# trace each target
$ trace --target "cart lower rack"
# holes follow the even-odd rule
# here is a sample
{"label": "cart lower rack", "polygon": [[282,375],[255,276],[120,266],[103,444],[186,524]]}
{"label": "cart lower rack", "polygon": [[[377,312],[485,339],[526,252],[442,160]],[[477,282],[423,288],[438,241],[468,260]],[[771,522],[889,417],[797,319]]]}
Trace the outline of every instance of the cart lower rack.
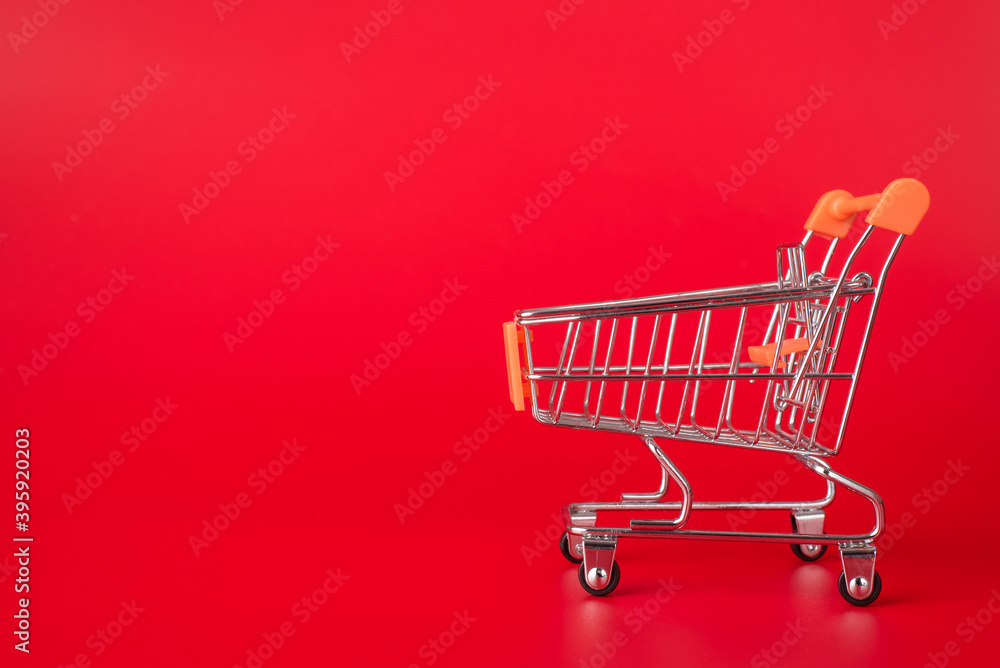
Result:
{"label": "cart lower rack", "polygon": [[[875,491],[833,470],[827,461],[839,452],[887,273],[905,237],[913,233],[930,204],[926,188],[915,179],[897,179],[879,194],[856,198],[842,189],[823,194],[806,223],[802,242],[778,246],[775,281],[718,289],[523,311],[504,326],[510,395],[517,411],[529,406],[534,417],[543,424],[637,435],[661,467],[661,483],[654,492],[623,494],[618,502],[569,504],[563,508],[562,553],[579,567],[579,580],[585,591],[600,596],[613,592],[621,576],[615,557],[619,537],[674,538],[790,543],[795,555],[808,562],[820,558],[831,544],[839,547],[843,571],[838,582],[841,595],[853,605],[868,605],[880,595],[881,579],[875,568],[876,542],[884,528],[884,504]],[[787,501],[695,501],[691,485],[657,441],[691,442],[784,453],[825,481],[826,493],[819,499]],[[790,514],[793,529],[788,533],[686,529],[690,517],[706,511],[782,511]],[[862,534],[825,533],[825,510],[841,487],[871,502],[875,526]],[[854,271],[854,264],[877,227],[897,234],[877,272]],[[818,241],[828,242],[819,270],[807,271],[806,248]],[[599,526],[598,513],[628,513],[628,526]],[[839,245],[847,250],[840,271],[829,270]],[[852,224],[860,211],[869,211],[862,232],[852,234]],[[680,490],[680,501],[664,501],[672,483]]]}

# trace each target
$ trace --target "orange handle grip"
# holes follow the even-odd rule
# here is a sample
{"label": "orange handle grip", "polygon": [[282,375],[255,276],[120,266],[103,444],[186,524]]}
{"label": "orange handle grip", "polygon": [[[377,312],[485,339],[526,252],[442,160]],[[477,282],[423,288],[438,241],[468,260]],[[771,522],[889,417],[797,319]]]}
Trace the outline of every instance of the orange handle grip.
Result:
{"label": "orange handle grip", "polygon": [[867,223],[902,234],[912,235],[929,207],[930,198],[926,186],[916,179],[903,178],[892,181],[882,193],[855,198],[846,190],[834,190],[823,195],[805,223],[805,228],[827,238],[845,238],[858,212],[868,210]]}
{"label": "orange handle grip", "polygon": [[[764,366],[771,367],[773,363],[775,356],[783,356],[793,353],[798,353],[807,350],[810,346],[809,339],[804,337],[795,339],[787,339],[782,342],[779,353],[777,343],[771,343],[760,346],[749,346],[748,351],[751,361],[757,364]],[[777,368],[784,368],[786,365],[783,360],[779,360]]]}
{"label": "orange handle grip", "polygon": [[525,411],[525,397],[531,395],[530,382],[523,380],[520,353],[520,344],[525,342],[525,332],[513,322],[505,322],[503,326],[510,398],[516,411]]}

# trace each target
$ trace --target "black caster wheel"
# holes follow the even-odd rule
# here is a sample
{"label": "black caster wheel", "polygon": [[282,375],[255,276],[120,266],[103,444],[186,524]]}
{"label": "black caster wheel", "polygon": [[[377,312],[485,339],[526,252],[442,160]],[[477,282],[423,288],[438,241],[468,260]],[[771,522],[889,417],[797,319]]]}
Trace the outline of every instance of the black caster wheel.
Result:
{"label": "black caster wheel", "polygon": [[[816,561],[826,553],[828,545],[814,546],[795,544],[791,544],[791,548],[794,554],[800,559],[807,562]],[[818,548],[816,549],[809,549],[811,548]]]}
{"label": "black caster wheel", "polygon": [[[815,561],[822,557],[828,549],[828,545],[820,545],[798,544],[792,544],[790,546],[794,554],[800,559],[807,562]],[[792,519],[792,529],[793,533],[798,533],[797,525],[793,514]]]}
{"label": "black caster wheel", "polygon": [[601,589],[595,589],[588,584],[586,578],[585,565],[581,562],[579,570],[579,581],[583,588],[589,593],[596,596],[604,596],[609,594],[617,587],[620,577],[619,565],[614,561],[609,580],[605,587]]}
{"label": "black caster wheel", "polygon": [[569,535],[565,531],[562,535],[560,542],[560,549],[564,557],[569,561],[575,564],[579,564],[583,561],[582,557],[578,557],[570,551],[570,546]]}
{"label": "black caster wheel", "polygon": [[846,577],[843,571],[840,575],[838,586],[841,596],[848,602],[856,606],[866,606],[875,601],[878,597],[881,591],[881,579],[877,569],[874,573],[874,580],[871,592],[868,597],[861,599],[854,598],[849,592],[847,586]]}

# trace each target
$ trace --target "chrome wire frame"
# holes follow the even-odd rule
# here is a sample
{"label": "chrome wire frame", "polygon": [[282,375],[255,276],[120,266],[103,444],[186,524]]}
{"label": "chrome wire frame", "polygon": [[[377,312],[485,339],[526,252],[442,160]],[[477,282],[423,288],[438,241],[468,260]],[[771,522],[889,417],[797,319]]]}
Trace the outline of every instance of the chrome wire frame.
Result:
{"label": "chrome wire frame", "polygon": [[[806,543],[813,545],[837,544],[843,547],[864,544],[869,545],[881,536],[885,525],[885,512],[883,500],[875,491],[831,469],[826,459],[799,453],[789,453],[797,462],[822,478],[826,484],[826,495],[814,500],[771,501],[693,501],[692,487],[652,437],[643,436],[643,440],[663,467],[663,476],[659,491],[648,494],[623,494],[620,502],[568,504],[562,508],[562,520],[569,535],[581,538],[586,535],[620,536],[625,535],[649,538],[677,538],[763,542]],[[822,511],[834,501],[837,484],[869,500],[873,507],[875,523],[870,532],[857,534],[797,533],[699,530],[682,529],[693,511]],[[677,514],[670,519],[631,519],[628,527],[597,526],[597,511],[666,511]],[[669,487],[668,479],[673,479],[681,489],[682,501],[663,502]]]}
{"label": "chrome wire frame", "polygon": [[[898,236],[875,281],[866,271],[848,277],[853,263],[875,229],[869,224],[851,250],[838,276],[826,275],[838,241],[832,239],[819,271],[807,274],[804,249],[814,235],[809,231],[801,242],[777,247],[777,281],[740,286],[516,312],[514,322],[525,330],[526,380],[530,381],[532,414],[543,424],[635,434],[661,466],[661,484],[656,492],[623,494],[620,502],[571,504],[563,507],[563,519],[575,546],[586,536],[638,536],[841,545],[841,550],[861,545],[869,548],[884,530],[884,504],[873,490],[832,470],[826,460],[839,452],[887,273],[905,236]],[[655,439],[713,444],[785,453],[825,481],[826,494],[814,500],[745,502],[694,501],[690,484]],[[872,503],[876,522],[868,533],[850,534],[804,533],[776,533],[683,530],[693,510],[780,510],[821,513],[833,501],[838,485],[860,495]],[[763,306],[772,308],[763,342],[778,349],[769,368],[740,358],[746,342],[748,309]],[[706,362],[713,313],[738,312],[738,324],[728,354]],[[860,303],[869,307],[857,357],[847,369],[839,358],[849,315]],[[752,383],[767,383],[756,421],[737,425],[734,411],[738,391]],[[546,365],[532,345],[532,329],[566,326],[556,365]],[[837,429],[834,443],[821,444],[818,437],[831,387],[847,388],[843,410],[829,421]],[[666,511],[670,519],[631,519],[628,527],[597,527],[598,511]],[[697,417],[705,386],[724,381],[719,409],[707,422]],[[689,354],[678,349],[678,318],[699,316]],[[672,385],[682,387],[676,413],[666,413],[665,390]],[[782,343],[801,336],[809,340],[807,349],[781,356]],[[680,488],[681,501],[664,502],[671,480]],[[593,342],[588,346],[581,335],[585,324],[593,323]],[[582,407],[570,403],[571,389],[582,388]],[[540,393],[543,383],[551,384],[546,400]],[[620,388],[620,401],[611,400],[614,387]],[[631,411],[629,397],[636,397]]]}

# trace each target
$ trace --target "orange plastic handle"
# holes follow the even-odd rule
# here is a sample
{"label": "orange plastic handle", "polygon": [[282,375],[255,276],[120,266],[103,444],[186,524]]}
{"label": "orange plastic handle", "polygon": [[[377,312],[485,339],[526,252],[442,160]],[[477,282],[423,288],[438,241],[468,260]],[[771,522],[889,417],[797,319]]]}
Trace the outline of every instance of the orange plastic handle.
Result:
{"label": "orange plastic handle", "polygon": [[805,228],[827,238],[845,238],[858,212],[868,210],[867,223],[902,234],[912,235],[928,209],[930,200],[927,188],[920,181],[910,178],[901,178],[890,183],[882,193],[855,198],[846,190],[834,190],[823,195],[805,223]]}
{"label": "orange plastic handle", "polygon": [[529,382],[523,380],[520,358],[520,344],[525,343],[525,332],[513,322],[505,322],[503,326],[510,398],[516,411],[525,411],[525,397],[530,395],[531,391]]}
{"label": "orange plastic handle", "polygon": [[[757,364],[769,367],[772,365],[777,347],[776,343],[771,343],[760,346],[749,346],[748,351],[751,361]],[[810,346],[808,338],[786,339],[781,344],[779,356],[783,356],[792,353],[802,352],[808,349]],[[777,368],[783,368],[786,366],[784,361],[779,360]]]}

